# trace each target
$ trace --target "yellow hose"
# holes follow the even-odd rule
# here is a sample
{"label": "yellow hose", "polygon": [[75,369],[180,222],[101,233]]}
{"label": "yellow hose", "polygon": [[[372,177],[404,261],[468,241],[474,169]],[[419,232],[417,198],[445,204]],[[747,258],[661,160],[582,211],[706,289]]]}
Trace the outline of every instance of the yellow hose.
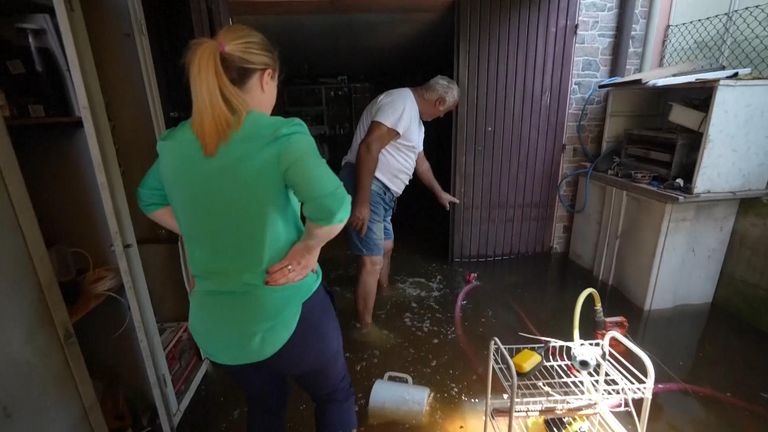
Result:
{"label": "yellow hose", "polygon": [[593,298],[595,305],[595,310],[602,310],[601,300],[598,292],[593,288],[587,288],[580,294],[576,302],[574,310],[573,321],[573,326],[574,342],[579,341],[580,339],[579,332],[580,314],[584,301],[589,294],[591,294]]}

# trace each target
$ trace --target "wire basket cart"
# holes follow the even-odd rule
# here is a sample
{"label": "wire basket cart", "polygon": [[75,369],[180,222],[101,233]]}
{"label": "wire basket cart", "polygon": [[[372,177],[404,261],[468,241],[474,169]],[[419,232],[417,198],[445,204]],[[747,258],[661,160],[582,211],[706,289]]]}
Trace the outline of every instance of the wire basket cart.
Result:
{"label": "wire basket cart", "polygon": [[[651,403],[655,374],[651,360],[645,352],[621,334],[611,331],[601,340],[569,342],[554,341],[545,345],[503,345],[496,337],[490,342],[484,427],[484,432],[523,432],[536,430],[557,431],[602,431],[623,432],[628,430],[645,432]],[[511,359],[524,348],[541,352],[542,360],[538,366],[523,376],[518,376]],[[571,356],[575,346],[589,345],[595,354],[595,365],[588,371],[579,370],[572,365]],[[501,398],[491,396],[494,379],[502,385],[506,394]],[[616,412],[624,412],[623,418],[632,418],[634,424],[627,429],[616,416]],[[531,426],[538,421],[538,426]]]}

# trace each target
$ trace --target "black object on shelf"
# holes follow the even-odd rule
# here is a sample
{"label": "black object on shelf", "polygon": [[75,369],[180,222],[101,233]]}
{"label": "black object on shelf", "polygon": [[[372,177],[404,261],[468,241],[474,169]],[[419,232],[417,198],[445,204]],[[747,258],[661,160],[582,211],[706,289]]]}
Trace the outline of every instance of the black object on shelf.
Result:
{"label": "black object on shelf", "polygon": [[0,88],[3,94],[3,115],[14,119],[31,118],[47,118],[70,117],[79,115],[74,88],[60,41],[53,20],[49,14],[28,14],[0,18]]}

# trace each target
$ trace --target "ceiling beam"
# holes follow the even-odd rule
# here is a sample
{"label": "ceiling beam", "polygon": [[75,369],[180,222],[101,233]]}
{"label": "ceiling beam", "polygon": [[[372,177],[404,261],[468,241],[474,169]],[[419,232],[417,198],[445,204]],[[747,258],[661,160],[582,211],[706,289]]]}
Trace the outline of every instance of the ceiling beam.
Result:
{"label": "ceiling beam", "polygon": [[229,0],[231,16],[266,15],[289,15],[334,14],[397,13],[442,12],[452,7],[456,0]]}

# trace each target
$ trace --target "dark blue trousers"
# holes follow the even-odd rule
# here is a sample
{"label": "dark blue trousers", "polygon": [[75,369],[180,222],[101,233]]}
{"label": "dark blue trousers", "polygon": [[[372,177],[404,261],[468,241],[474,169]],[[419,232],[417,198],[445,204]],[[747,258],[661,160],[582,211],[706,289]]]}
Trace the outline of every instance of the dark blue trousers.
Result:
{"label": "dark blue trousers", "polygon": [[354,394],[344,355],[341,333],[330,294],[323,284],[304,302],[296,330],[283,347],[268,359],[250,364],[224,367],[245,392],[248,411],[248,432],[276,432],[285,431],[285,412],[290,389],[289,377],[310,395],[315,404],[315,423],[317,432],[351,432],[357,428]]}

